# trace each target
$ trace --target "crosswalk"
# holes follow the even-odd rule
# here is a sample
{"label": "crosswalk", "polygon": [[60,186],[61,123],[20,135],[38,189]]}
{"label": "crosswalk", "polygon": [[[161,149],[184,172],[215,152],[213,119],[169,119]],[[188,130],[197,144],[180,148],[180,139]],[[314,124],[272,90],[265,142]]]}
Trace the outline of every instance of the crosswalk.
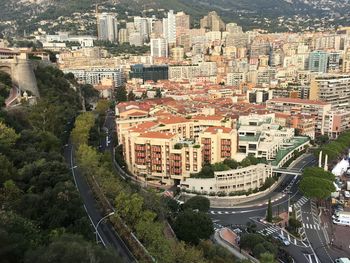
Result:
{"label": "crosswalk", "polygon": [[303,227],[307,229],[321,230],[319,229],[321,229],[319,224],[313,224],[303,223]]}
{"label": "crosswalk", "polygon": [[296,209],[301,207],[309,201],[309,199],[303,196],[303,197],[300,198],[294,205],[294,206]]}
{"label": "crosswalk", "polygon": [[211,210],[210,213],[211,214],[215,215],[216,214],[220,215],[225,214],[234,214],[240,212],[238,211],[217,211]]}
{"label": "crosswalk", "polygon": [[265,228],[258,231],[256,232],[264,236],[274,235],[273,236],[281,235],[287,238],[288,241],[292,244],[302,247],[307,247],[309,246],[307,241],[305,240],[299,240],[292,236],[287,232],[283,230],[277,226],[269,226]]}
{"label": "crosswalk", "polygon": [[291,188],[297,179],[298,177],[298,175],[296,175],[291,181],[288,185],[282,192],[282,193],[287,194],[290,192]]}
{"label": "crosswalk", "polygon": [[320,263],[319,259],[313,254],[304,254],[304,255],[309,263]]}
{"label": "crosswalk", "polygon": [[264,236],[267,236],[272,234],[278,231],[279,229],[278,227],[274,226],[270,226],[268,227],[258,231],[258,233],[259,233]]}

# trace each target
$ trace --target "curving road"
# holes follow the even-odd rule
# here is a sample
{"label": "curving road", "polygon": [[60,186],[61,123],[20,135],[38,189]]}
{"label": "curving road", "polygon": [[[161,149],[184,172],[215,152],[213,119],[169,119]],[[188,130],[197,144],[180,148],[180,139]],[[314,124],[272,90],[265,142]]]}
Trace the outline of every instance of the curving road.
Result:
{"label": "curving road", "polygon": [[99,221],[105,216],[100,213],[98,205],[89,186],[84,177],[80,174],[79,169],[75,161],[73,151],[73,147],[71,143],[70,143],[65,146],[64,155],[67,163],[69,164],[75,184],[83,202],[84,207],[92,225],[97,233],[99,239],[104,246],[112,248],[119,256],[124,263],[128,263],[137,262],[137,261],[132,254],[124,242],[112,226],[112,225],[105,221],[102,221],[99,225],[96,231],[96,226]]}
{"label": "curving road", "polygon": [[[298,177],[291,175],[286,175],[283,181],[274,191],[265,196],[239,206],[231,208],[211,209],[210,214],[215,226],[219,229],[221,226],[236,225],[244,225],[248,222],[254,221],[256,223],[258,232],[276,236],[280,234],[284,235],[291,243],[286,249],[298,263],[319,263],[316,258],[315,253],[307,238],[304,240],[299,240],[290,235],[285,231],[277,226],[272,226],[265,222],[260,222],[259,218],[265,218],[267,209],[267,205],[268,199],[276,200],[272,202],[273,209],[273,213],[279,213],[287,210],[289,205],[295,203],[296,205],[301,207],[307,204],[310,201],[301,195],[298,191],[298,183],[300,179]],[[312,154],[305,154],[292,163],[289,168],[294,169],[301,170],[307,167],[317,165],[317,161]],[[282,193],[288,184],[292,187],[284,194]]]}

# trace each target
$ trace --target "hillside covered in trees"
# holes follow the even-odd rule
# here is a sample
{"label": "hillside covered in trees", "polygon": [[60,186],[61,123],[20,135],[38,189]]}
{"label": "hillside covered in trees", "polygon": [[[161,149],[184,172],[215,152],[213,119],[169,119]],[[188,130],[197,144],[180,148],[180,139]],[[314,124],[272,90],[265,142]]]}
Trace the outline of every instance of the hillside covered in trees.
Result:
{"label": "hillside covered in trees", "polygon": [[[48,67],[38,67],[35,73],[42,98],[38,102],[36,106],[31,107],[24,105],[18,108],[7,111],[2,108],[0,112],[0,245],[0,262],[103,262],[119,262],[118,257],[111,251],[95,245],[93,232],[88,218],[83,208],[81,199],[76,189],[68,167],[64,160],[62,152],[75,117],[80,109],[80,100],[78,95],[69,85],[62,72],[56,69]],[[5,92],[10,80],[8,75],[0,73],[0,97],[6,97]]]}

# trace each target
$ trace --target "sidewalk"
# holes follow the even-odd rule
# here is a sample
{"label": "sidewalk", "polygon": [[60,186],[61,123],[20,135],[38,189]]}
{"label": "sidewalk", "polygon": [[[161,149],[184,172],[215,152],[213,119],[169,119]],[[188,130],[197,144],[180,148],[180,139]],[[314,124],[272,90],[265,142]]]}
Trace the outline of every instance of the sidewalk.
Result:
{"label": "sidewalk", "polygon": [[330,210],[325,210],[322,212],[321,219],[321,224],[325,231],[328,235],[330,242],[331,243],[329,247],[338,255],[340,256],[349,257],[350,253],[350,228],[345,226],[342,226],[334,225],[331,219],[332,214],[331,214]]}

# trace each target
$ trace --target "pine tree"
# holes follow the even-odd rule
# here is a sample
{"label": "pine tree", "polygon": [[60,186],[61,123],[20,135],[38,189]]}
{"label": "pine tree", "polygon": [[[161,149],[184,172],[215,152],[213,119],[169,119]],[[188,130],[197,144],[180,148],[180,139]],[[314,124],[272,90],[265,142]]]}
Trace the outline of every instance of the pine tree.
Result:
{"label": "pine tree", "polygon": [[161,98],[162,96],[162,94],[160,89],[159,87],[156,91],[155,97],[157,98]]}
{"label": "pine tree", "polygon": [[123,102],[127,101],[127,92],[125,86],[121,86],[123,87],[118,87],[116,90],[116,101],[119,102]]}
{"label": "pine tree", "polygon": [[142,99],[147,99],[148,98],[147,91],[146,91],[142,93],[141,98]]}
{"label": "pine tree", "polygon": [[269,199],[267,210],[267,215],[266,219],[268,222],[272,222],[273,217],[272,212],[272,208],[271,199]]}
{"label": "pine tree", "polygon": [[127,98],[128,96],[128,101],[134,101],[136,96],[135,95],[132,90],[128,93],[128,94]]}

